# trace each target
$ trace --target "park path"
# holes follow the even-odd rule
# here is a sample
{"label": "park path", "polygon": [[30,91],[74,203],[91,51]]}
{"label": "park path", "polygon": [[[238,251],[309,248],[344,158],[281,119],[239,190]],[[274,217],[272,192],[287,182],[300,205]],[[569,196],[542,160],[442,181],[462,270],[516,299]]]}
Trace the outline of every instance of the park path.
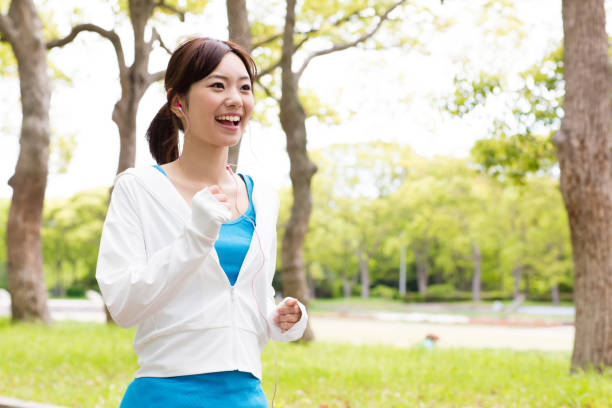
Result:
{"label": "park path", "polygon": [[443,347],[496,348],[507,348],[519,350],[571,351],[573,342],[574,326],[566,325],[543,327],[523,327],[494,325],[426,323],[416,323],[385,321],[365,318],[348,318],[333,316],[324,316],[314,314],[311,320],[311,325],[317,340],[333,342],[348,342],[356,344],[385,344],[403,347],[409,347],[423,341],[428,334],[433,334],[439,337],[438,346]]}

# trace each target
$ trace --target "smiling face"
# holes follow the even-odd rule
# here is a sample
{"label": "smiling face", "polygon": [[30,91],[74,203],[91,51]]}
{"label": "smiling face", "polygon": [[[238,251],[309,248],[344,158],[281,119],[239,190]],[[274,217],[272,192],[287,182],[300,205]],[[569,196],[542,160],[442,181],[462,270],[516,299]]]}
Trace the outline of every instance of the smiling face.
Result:
{"label": "smiling face", "polygon": [[187,119],[184,123],[187,129],[187,135],[207,144],[218,147],[227,147],[237,144],[244,130],[253,110],[254,100],[250,79],[246,67],[240,58],[232,52],[228,52],[214,70],[207,76],[192,84],[185,99],[180,97],[183,112]]}

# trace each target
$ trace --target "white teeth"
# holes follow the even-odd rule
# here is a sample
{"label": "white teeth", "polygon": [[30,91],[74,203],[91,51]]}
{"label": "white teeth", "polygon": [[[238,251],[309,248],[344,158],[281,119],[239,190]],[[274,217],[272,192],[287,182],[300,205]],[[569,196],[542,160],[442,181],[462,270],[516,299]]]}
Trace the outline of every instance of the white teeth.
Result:
{"label": "white teeth", "polygon": [[220,116],[216,117],[216,119],[221,120],[225,120],[229,121],[236,122],[240,121],[240,117],[238,116],[222,115],[224,116]]}

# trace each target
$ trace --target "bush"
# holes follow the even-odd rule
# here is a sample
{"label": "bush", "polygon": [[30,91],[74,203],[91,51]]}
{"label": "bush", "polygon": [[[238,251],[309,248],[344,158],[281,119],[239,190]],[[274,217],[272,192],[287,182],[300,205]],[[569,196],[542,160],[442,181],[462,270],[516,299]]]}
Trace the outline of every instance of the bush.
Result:
{"label": "bush", "polygon": [[398,299],[400,298],[398,289],[396,288],[389,287],[385,285],[377,285],[371,289],[370,294],[373,297],[377,297],[386,299],[390,300],[394,299]]}
{"label": "bush", "polygon": [[425,295],[421,295],[420,293],[416,292],[407,293],[403,300],[408,303],[435,302],[447,302],[468,301],[472,299],[472,292],[457,291],[452,284],[433,284],[428,287]]}
{"label": "bush", "polygon": [[81,298],[85,297],[85,293],[86,289],[84,287],[76,286],[71,286],[66,289],[66,296],[70,298]]}
{"label": "bush", "polygon": [[427,287],[426,296],[428,298],[447,298],[451,297],[455,292],[455,287],[451,284],[432,284]]}
{"label": "bush", "polygon": [[504,291],[499,290],[501,291],[482,291],[481,294],[481,300],[486,301],[497,301],[512,300],[513,296],[512,292]]}

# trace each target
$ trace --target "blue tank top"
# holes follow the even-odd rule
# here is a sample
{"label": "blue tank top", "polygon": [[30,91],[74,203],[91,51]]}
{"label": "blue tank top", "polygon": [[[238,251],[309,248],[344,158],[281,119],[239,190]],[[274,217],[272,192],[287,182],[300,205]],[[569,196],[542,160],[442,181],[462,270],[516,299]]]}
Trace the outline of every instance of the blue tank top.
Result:
{"label": "blue tank top", "polygon": [[[256,223],[256,218],[252,200],[253,181],[250,176],[239,174],[246,185],[248,194],[249,202],[247,211],[241,216],[235,220],[222,224],[218,238],[214,245],[222,268],[227,276],[231,285],[234,285],[238,277],[242,264],[250,246]],[[167,176],[163,169],[158,165],[154,165],[154,167]]]}

